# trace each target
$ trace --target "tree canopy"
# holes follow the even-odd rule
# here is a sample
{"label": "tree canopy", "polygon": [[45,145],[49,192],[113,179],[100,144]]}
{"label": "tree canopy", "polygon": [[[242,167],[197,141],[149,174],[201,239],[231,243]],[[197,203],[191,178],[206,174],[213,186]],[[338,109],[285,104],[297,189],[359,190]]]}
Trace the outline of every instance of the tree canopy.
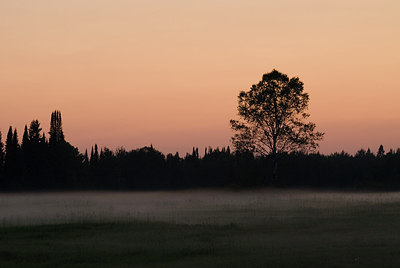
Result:
{"label": "tree canopy", "polygon": [[232,138],[233,146],[239,151],[250,151],[260,155],[276,155],[283,152],[297,151],[308,152],[313,151],[318,147],[318,143],[323,137],[323,133],[315,131],[316,124],[309,122],[303,122],[310,116],[306,112],[309,100],[309,95],[304,92],[303,82],[297,77],[290,78],[275,69],[271,72],[263,75],[262,79],[259,83],[252,86],[248,92],[241,91],[238,97],[238,112],[243,121],[233,120],[230,121],[232,129],[236,132]]}

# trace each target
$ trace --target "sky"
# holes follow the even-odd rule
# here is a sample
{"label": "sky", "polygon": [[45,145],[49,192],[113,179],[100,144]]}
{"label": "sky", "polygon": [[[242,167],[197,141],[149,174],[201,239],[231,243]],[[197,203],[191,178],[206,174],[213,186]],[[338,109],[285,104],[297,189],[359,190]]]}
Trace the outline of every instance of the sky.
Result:
{"label": "sky", "polygon": [[24,125],[37,118],[44,129],[48,133],[51,112],[57,109],[62,111],[64,132],[68,141],[82,151],[96,143],[103,147],[132,149],[152,144],[164,153],[175,152],[186,153],[196,146],[200,148],[230,145],[231,132],[229,119],[237,119],[237,96],[241,90],[247,90],[274,68],[292,77],[298,75],[310,97],[309,113],[318,130],[326,133],[319,150],[326,154],[343,150],[352,153],[361,148],[370,148],[375,152],[381,143],[386,149],[400,147],[400,0],[339,0],[331,1],[309,0],[245,0],[205,0],[201,1],[173,0],[73,0],[65,1],[43,0],[0,0],[0,130],[4,137],[10,125],[17,128],[21,138]]}

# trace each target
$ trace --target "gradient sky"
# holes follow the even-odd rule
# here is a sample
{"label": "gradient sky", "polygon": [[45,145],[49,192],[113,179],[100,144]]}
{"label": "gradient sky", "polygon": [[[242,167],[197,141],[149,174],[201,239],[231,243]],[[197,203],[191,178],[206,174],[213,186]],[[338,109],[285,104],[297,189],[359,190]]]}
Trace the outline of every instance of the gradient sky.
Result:
{"label": "gradient sky", "polygon": [[62,111],[64,128],[67,140],[82,150],[96,143],[113,149],[119,146],[131,149],[151,144],[165,153],[191,151],[192,146],[224,146],[230,144],[229,120],[236,117],[237,96],[240,90],[247,90],[261,79],[263,73],[269,72],[274,68],[291,76],[299,76],[310,96],[310,113],[319,130],[327,133],[319,151],[326,153],[343,150],[353,153],[361,147],[376,150],[381,143],[386,149],[400,147],[400,1],[396,0],[275,1],[237,0],[170,1],[164,0],[73,0],[65,1],[43,0],[0,0],[0,129],[5,137],[9,124],[17,127],[21,138],[24,125],[37,118],[48,132],[51,111],[58,109]]}

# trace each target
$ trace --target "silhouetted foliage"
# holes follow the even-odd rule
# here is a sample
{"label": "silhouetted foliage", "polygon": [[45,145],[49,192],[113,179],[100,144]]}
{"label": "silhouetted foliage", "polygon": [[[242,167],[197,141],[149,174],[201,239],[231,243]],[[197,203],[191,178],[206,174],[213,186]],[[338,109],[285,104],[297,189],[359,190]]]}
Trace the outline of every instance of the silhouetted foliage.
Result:
{"label": "silhouetted foliage", "polygon": [[43,140],[41,140],[41,136],[40,132],[43,130],[40,128],[40,124],[38,120],[34,120],[30,123],[29,132],[29,140],[31,144],[39,144],[40,142],[44,142],[45,138],[44,133],[43,134]]}
{"label": "silhouetted foliage", "polygon": [[315,131],[315,124],[310,122],[303,122],[310,116],[306,112],[308,106],[309,96],[304,91],[303,83],[296,77],[290,78],[275,69],[271,72],[263,75],[262,80],[257,84],[252,86],[249,92],[241,91],[238,97],[238,108],[239,116],[245,121],[230,120],[231,128],[236,132],[232,138],[232,142],[237,151],[244,152],[249,151],[262,156],[270,155],[274,163],[273,168],[273,177],[277,180],[277,159],[280,154],[287,152],[301,151],[306,153],[314,151],[318,147],[318,143],[323,137],[323,133]]}
{"label": "silhouetted foliage", "polygon": [[25,125],[23,136],[21,147],[23,150],[29,143],[29,139],[27,125]]}
{"label": "silhouetted foliage", "polygon": [[385,152],[383,146],[384,145],[380,145],[380,146],[377,153],[377,157],[381,158],[382,157],[383,157]]}
{"label": "silhouetted foliage", "polygon": [[4,143],[2,141],[2,134],[0,130],[0,190],[4,182],[4,164],[5,158]]}
{"label": "silhouetted foliage", "polygon": [[61,113],[60,111],[54,111],[51,116],[50,130],[49,135],[50,135],[49,142],[50,145],[62,143],[64,140],[64,136],[62,128],[62,124]]}
{"label": "silhouetted foliage", "polygon": [[[272,179],[273,174],[267,172],[274,167],[274,160],[268,155],[255,154],[248,150],[238,150],[232,153],[229,147],[215,148],[207,147],[201,157],[198,147],[193,147],[191,152],[182,157],[177,153],[165,156],[151,145],[128,151],[121,147],[114,151],[94,145],[89,159],[87,149],[83,155],[63,138],[51,144],[47,141],[38,121],[34,119],[23,135],[23,145],[19,146],[17,131],[10,127],[7,135],[4,154],[0,135],[0,191],[25,190],[96,189],[136,190],[151,189],[177,189],[207,187],[233,187],[237,188],[266,186],[263,181]],[[381,145],[376,155],[369,150],[360,149],[354,156],[344,152],[327,155],[299,151],[281,152],[279,170],[280,181],[288,187],[352,188],[381,189],[400,189],[400,149],[385,151]],[[61,114],[58,112],[57,120],[61,121]]]}

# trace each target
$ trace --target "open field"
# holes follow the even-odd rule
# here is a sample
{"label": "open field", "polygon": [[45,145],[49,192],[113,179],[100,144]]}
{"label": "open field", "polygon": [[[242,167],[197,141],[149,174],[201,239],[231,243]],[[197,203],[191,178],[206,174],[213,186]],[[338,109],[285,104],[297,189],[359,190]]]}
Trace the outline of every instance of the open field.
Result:
{"label": "open field", "polygon": [[266,191],[194,191],[118,193],[114,192],[7,194],[0,194],[0,267],[17,266],[82,266],[169,267],[266,267],[400,267],[400,193],[347,193],[281,190]]}

